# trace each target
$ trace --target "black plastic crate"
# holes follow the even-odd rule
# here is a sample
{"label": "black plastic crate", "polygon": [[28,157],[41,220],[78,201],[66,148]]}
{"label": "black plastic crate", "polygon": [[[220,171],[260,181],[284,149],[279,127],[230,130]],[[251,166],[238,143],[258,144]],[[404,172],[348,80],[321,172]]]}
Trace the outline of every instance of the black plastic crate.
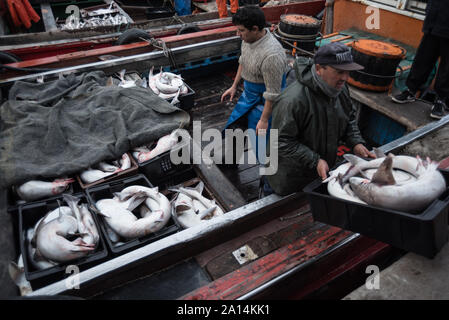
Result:
{"label": "black plastic crate", "polygon": [[171,163],[170,154],[171,150],[169,150],[147,161],[138,164],[139,166],[139,171],[145,175],[149,180],[154,182],[158,182],[184,170],[189,168],[191,165],[182,163],[178,164]]}
{"label": "black plastic crate", "polygon": [[168,176],[160,180],[155,181],[155,185],[157,185],[158,186],[160,191],[163,191],[181,184],[184,182],[188,181],[197,177],[197,175],[195,171],[192,166],[188,166],[188,167],[170,176]]}
{"label": "black plastic crate", "polygon": [[[104,220],[101,215],[97,215],[101,231],[112,254],[116,256],[123,254],[175,233],[179,231],[180,227],[171,218],[165,226],[160,230],[144,237],[129,240],[120,245],[115,245],[111,240],[107,234]],[[140,185],[152,188],[153,186],[147,178],[141,174],[135,176],[88,188],[86,191],[90,204],[94,206],[98,200],[114,197],[113,193],[121,191],[127,187],[133,185]]]}
{"label": "black plastic crate", "polygon": [[134,158],[130,153],[127,153],[130,158],[131,162],[131,167],[127,169],[122,171],[116,172],[106,177],[90,183],[84,183],[81,178],[81,173],[76,176],[77,182],[78,180],[79,185],[82,189],[83,190],[93,186],[105,183],[116,180],[118,179],[127,177],[132,176],[138,173],[138,166],[137,162]]}
{"label": "black plastic crate", "polygon": [[[419,254],[430,258],[434,257],[448,240],[448,222],[449,188],[437,199],[432,202],[425,210],[420,213],[415,214],[362,204],[334,197],[328,194],[326,183],[322,183],[322,179],[316,179],[303,189],[309,200],[314,220],[355,232],[389,244],[395,247]],[[449,186],[449,171],[440,170],[446,181],[446,185]]]}
{"label": "black plastic crate", "polygon": [[[50,268],[40,270],[35,268],[30,262],[28,252],[28,242],[26,238],[26,233],[29,228],[33,228],[38,221],[50,211],[59,207],[56,199],[60,200],[62,205],[67,205],[61,196],[55,199],[32,203],[23,206],[19,206],[19,227],[20,249],[23,256],[25,273],[26,279],[31,283],[33,290],[63,279],[71,275],[71,273],[66,273],[67,266],[71,265],[75,265],[82,271],[101,263],[108,259],[108,253],[105,241],[101,233],[98,221],[94,213],[91,212],[98,231],[100,235],[99,242],[95,251],[84,257],[56,265]],[[87,197],[82,194],[73,195],[81,199],[79,203],[88,203]]]}
{"label": "black plastic crate", "polygon": [[[11,187],[7,189],[6,188],[7,206],[7,211],[9,212],[18,211],[20,205],[26,205],[49,200],[53,200],[57,199],[61,197],[61,194],[41,199],[30,201],[26,201],[21,199],[17,194],[14,189],[16,187]],[[69,184],[67,189],[63,192],[66,193],[73,194],[75,189],[73,185],[74,184],[76,184],[76,180],[75,182]],[[51,181],[55,179],[44,180],[46,179],[40,179],[38,180],[45,181]]]}
{"label": "black plastic crate", "polygon": [[180,102],[174,105],[177,107],[186,111],[188,111],[193,108],[195,99],[195,91],[190,87],[186,84],[184,85],[188,88],[188,92],[184,94],[180,94],[178,98],[178,99]]}

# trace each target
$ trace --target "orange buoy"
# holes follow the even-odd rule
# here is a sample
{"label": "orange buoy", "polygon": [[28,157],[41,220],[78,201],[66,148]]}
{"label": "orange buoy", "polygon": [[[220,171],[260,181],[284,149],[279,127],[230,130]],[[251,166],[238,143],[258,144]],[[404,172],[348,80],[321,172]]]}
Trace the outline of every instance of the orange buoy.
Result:
{"label": "orange buoy", "polygon": [[391,86],[396,75],[396,70],[401,60],[405,57],[406,51],[405,49],[397,45],[390,43],[381,41],[366,39],[361,39],[353,42],[352,45],[352,51],[354,62],[364,66],[364,70],[358,71],[351,71],[348,83],[359,88],[377,92],[387,91]]}

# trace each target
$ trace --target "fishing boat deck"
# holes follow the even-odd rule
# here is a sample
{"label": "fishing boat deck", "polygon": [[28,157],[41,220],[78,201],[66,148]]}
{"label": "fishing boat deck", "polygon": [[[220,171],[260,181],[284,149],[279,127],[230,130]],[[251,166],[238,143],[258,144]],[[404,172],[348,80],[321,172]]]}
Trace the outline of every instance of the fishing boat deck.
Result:
{"label": "fishing boat deck", "polygon": [[380,113],[393,120],[404,127],[408,133],[433,121],[435,121],[429,116],[432,104],[428,101],[419,99],[412,103],[402,104],[395,103],[391,100],[391,96],[400,92],[399,88],[402,90],[405,86],[405,81],[414,59],[416,52],[416,48],[393,39],[384,37],[379,35],[356,29],[350,28],[351,29],[342,30],[319,41],[318,45],[323,45],[332,42],[339,42],[347,44],[360,39],[368,39],[382,41],[395,44],[400,46],[406,50],[405,58],[398,64],[403,70],[398,69],[393,90],[382,92],[376,92],[364,90],[354,86],[349,85],[351,97],[355,100],[375,111]]}
{"label": "fishing boat deck", "polygon": [[390,266],[379,273],[380,284],[378,290],[368,290],[365,285],[358,288],[343,298],[345,300],[445,300],[449,299],[449,284],[447,280],[447,275],[449,271],[449,245],[447,243],[433,260],[412,253],[408,253]]}
{"label": "fishing boat deck", "polygon": [[[242,90],[242,87],[239,88],[233,102],[227,101],[221,102],[221,96],[225,90],[229,88],[232,84],[235,76],[235,71],[231,71],[224,73],[217,73],[209,75],[206,77],[194,77],[189,81],[189,85],[197,94],[195,97],[195,105],[190,112],[191,116],[191,121],[201,121],[201,131],[203,132],[208,129],[215,129],[222,130],[224,127],[233,109],[234,105]],[[258,195],[259,180],[258,165],[244,163],[246,164],[239,164],[237,168],[219,167],[229,180],[240,192],[247,203],[257,199]],[[252,152],[246,148],[245,153]],[[238,69],[236,65],[232,69],[234,70]],[[203,146],[208,143],[203,141]]]}

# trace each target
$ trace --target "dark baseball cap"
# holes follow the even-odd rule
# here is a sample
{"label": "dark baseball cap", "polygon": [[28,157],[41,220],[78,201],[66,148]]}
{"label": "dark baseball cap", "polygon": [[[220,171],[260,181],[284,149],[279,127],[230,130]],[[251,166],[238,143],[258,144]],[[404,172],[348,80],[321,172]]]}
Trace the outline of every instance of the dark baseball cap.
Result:
{"label": "dark baseball cap", "polygon": [[364,67],[354,62],[350,47],[338,42],[322,45],[317,51],[314,57],[315,64],[328,65],[338,70],[351,71],[360,70],[364,69]]}

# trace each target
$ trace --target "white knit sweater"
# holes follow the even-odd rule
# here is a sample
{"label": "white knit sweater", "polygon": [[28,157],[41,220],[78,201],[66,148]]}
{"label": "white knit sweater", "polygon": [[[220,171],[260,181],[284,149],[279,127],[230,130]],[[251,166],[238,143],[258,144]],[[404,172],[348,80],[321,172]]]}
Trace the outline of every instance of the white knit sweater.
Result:
{"label": "white knit sweater", "polygon": [[266,33],[262,38],[253,43],[242,42],[241,51],[239,62],[242,66],[242,72],[241,76],[245,80],[256,83],[264,83],[266,87],[263,97],[267,100],[273,101],[281,92],[282,76],[287,70],[287,61],[285,51],[276,38],[272,35],[268,29],[265,29]]}

